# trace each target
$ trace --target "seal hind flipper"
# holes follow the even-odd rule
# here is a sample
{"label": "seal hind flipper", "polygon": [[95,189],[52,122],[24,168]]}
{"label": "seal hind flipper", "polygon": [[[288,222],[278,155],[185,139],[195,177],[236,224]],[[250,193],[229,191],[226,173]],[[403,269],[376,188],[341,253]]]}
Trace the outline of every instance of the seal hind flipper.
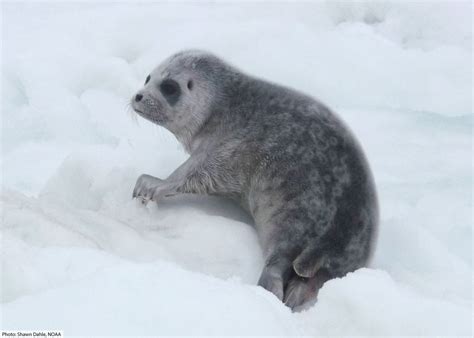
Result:
{"label": "seal hind flipper", "polygon": [[284,294],[283,295],[284,287],[283,280],[281,276],[275,273],[272,273],[264,269],[259,279],[258,284],[260,286],[264,288],[274,294],[278,298],[283,302],[283,298]]}
{"label": "seal hind flipper", "polygon": [[285,290],[285,294],[283,302],[289,307],[293,310],[297,310],[298,307],[311,301],[315,301],[317,297],[319,290],[323,285],[327,281],[332,278],[329,273],[325,268],[321,268],[312,278],[305,278],[295,275],[290,279],[287,286]]}
{"label": "seal hind flipper", "polygon": [[274,253],[266,262],[258,282],[258,285],[273,293],[282,301],[284,297],[284,289],[289,279],[294,273],[292,268],[291,261],[284,256],[279,257],[279,254]]}
{"label": "seal hind flipper", "polygon": [[318,244],[306,247],[301,253],[293,262],[293,268],[297,275],[301,277],[308,278],[314,277],[317,272],[324,264],[326,260],[326,257],[320,247],[319,242]]}

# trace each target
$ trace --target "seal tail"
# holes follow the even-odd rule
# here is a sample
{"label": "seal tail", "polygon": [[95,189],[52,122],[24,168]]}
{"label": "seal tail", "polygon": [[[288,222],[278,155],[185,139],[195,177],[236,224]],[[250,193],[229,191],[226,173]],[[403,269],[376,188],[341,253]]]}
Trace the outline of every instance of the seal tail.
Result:
{"label": "seal tail", "polygon": [[322,252],[320,244],[316,242],[316,244],[306,247],[296,258],[293,262],[293,268],[297,275],[301,277],[307,278],[311,278],[315,276],[318,271],[324,264],[326,260],[326,256]]}

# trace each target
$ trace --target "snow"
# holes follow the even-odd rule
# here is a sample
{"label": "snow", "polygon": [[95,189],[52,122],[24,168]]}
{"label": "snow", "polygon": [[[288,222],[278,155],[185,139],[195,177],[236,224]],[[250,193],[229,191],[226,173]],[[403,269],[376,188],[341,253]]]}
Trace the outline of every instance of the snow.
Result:
{"label": "snow", "polygon": [[[470,2],[262,3],[218,3],[79,3],[2,3],[2,155],[1,230],[2,270],[1,307],[2,329],[61,329],[68,335],[297,335],[471,335],[472,307],[472,10]],[[311,93],[335,109],[352,128],[365,149],[374,172],[380,199],[381,219],[377,248],[371,266],[325,284],[316,304],[294,314],[269,293],[256,285],[263,262],[257,236],[247,215],[229,201],[208,197],[180,196],[146,208],[130,198],[137,175],[147,173],[163,178],[187,158],[184,152],[170,133],[134,116],[127,106],[128,100],[142,84],[149,71],[168,55],[185,48],[207,48],[249,73]]]}

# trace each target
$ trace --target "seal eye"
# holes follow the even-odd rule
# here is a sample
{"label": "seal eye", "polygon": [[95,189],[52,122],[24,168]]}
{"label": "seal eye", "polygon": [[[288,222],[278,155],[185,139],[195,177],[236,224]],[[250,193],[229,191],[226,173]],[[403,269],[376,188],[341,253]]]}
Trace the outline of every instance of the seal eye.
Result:
{"label": "seal eye", "polygon": [[145,86],[149,81],[150,79],[150,75],[148,75],[145,82]]}
{"label": "seal eye", "polygon": [[161,83],[160,88],[160,89],[163,95],[166,96],[172,96],[178,93],[179,93],[179,86],[176,81],[170,80],[165,80]]}
{"label": "seal eye", "polygon": [[193,81],[191,80],[189,80],[187,84],[187,88],[190,90],[192,90],[193,86]]}
{"label": "seal eye", "polygon": [[159,88],[161,92],[164,97],[168,102],[170,105],[174,105],[179,99],[181,90],[179,84],[175,81],[170,79],[166,79],[160,84]]}

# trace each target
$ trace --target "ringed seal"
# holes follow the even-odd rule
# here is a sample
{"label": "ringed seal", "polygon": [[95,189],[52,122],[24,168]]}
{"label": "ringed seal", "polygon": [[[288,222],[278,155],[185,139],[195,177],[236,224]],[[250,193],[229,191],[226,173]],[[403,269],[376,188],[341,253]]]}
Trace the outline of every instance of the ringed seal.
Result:
{"label": "ringed seal", "polygon": [[165,180],[148,175],[139,176],[132,195],[145,201],[157,201],[164,197],[184,193],[220,195],[234,199],[252,216],[264,251],[265,263],[258,284],[273,293],[289,307],[294,308],[316,297],[319,288],[329,279],[339,277],[366,265],[373,249],[378,219],[378,207],[375,187],[370,169],[360,146],[350,131],[332,111],[320,102],[300,92],[255,78],[240,71],[212,54],[202,51],[191,50],[178,53],[168,58],[147,76],[144,87],[132,98],[131,105],[140,116],[171,131],[184,146],[190,157]]}

